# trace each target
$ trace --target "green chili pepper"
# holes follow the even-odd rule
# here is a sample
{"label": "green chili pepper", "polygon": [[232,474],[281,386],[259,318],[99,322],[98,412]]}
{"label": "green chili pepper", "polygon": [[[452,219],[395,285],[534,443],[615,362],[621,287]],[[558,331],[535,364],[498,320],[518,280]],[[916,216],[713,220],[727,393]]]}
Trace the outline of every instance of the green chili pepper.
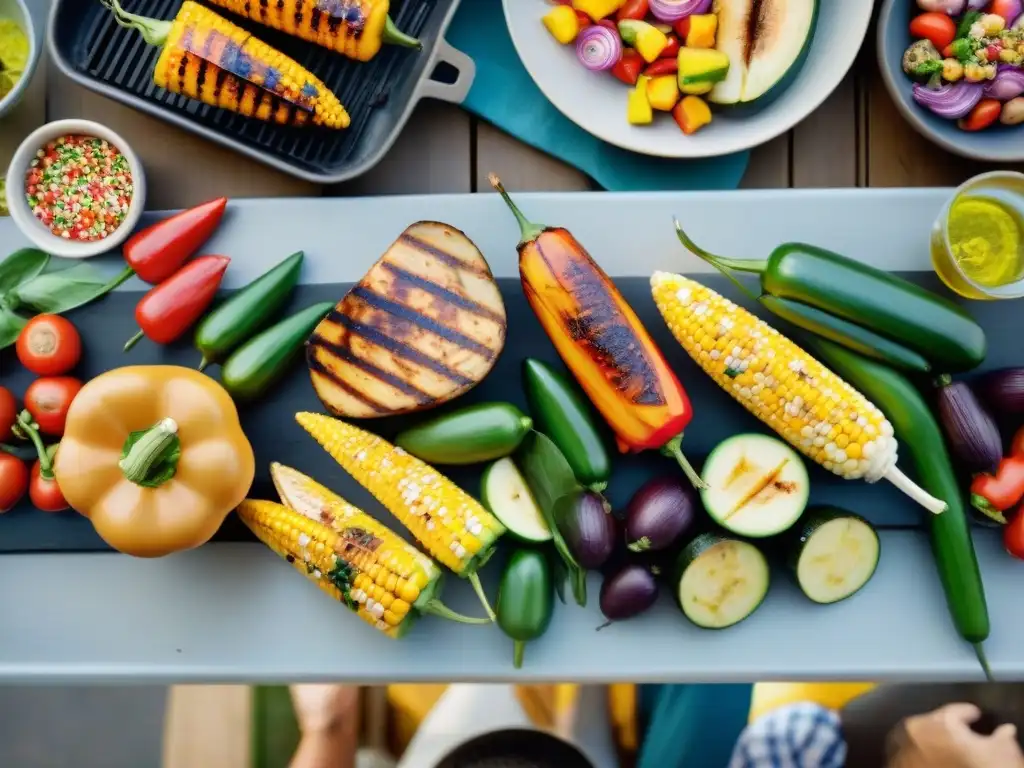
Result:
{"label": "green chili pepper", "polygon": [[403,431],[396,436],[394,443],[415,456],[431,464],[462,465],[484,462],[508,456],[515,451],[532,427],[532,420],[510,403],[491,402],[468,406],[439,416]]}
{"label": "green chili pepper", "polygon": [[333,302],[325,302],[314,305],[287,318],[260,333],[237,349],[224,363],[221,373],[221,382],[230,395],[237,401],[253,400],[264,394],[287,370],[300,354],[304,343],[317,325],[335,306]]}
{"label": "green chili pepper", "polygon": [[506,635],[514,641],[514,665],[518,670],[522,665],[526,643],[542,636],[551,622],[554,604],[554,590],[549,560],[542,551],[523,549],[514,551],[509,558],[501,579],[496,610],[498,625]]}
{"label": "green chili pepper", "polygon": [[261,276],[217,307],[203,320],[196,331],[195,342],[203,357],[198,370],[203,370],[211,363],[220,362],[255,333],[265,327],[283,307],[297,282],[304,256],[303,252],[297,252]]}
{"label": "green chili pepper", "polygon": [[816,246],[800,243],[786,243],[775,248],[766,260],[725,259],[704,251],[688,237],[676,222],[677,234],[685,247],[731,277],[734,271],[759,274],[762,294],[805,304],[899,344],[923,357],[938,372],[960,372],[976,368],[985,359],[986,341],[984,330],[957,304],[892,274]]}

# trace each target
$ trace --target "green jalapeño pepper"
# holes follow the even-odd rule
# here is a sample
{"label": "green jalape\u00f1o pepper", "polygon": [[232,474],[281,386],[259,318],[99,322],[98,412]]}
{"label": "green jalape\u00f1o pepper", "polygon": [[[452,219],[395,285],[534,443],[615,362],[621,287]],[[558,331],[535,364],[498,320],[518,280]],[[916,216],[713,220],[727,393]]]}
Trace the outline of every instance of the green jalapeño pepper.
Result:
{"label": "green jalape\u00f1o pepper", "polygon": [[203,356],[198,370],[203,370],[211,363],[219,363],[255,333],[267,326],[284,306],[297,282],[303,259],[303,252],[296,252],[215,308],[201,323],[196,331],[195,344]]}
{"label": "green jalape\u00f1o pepper", "polygon": [[[775,248],[766,260],[733,259],[716,256],[697,246],[676,222],[677,235],[685,247],[726,274],[738,271],[759,274],[763,295],[805,304],[891,340],[926,359],[937,372],[950,373],[974,369],[984,360],[987,351],[984,330],[957,304],[895,275],[819,247],[801,243],[786,243]],[[857,343],[843,340],[842,345],[857,350]]]}
{"label": "green jalape\u00f1o pepper", "polygon": [[430,464],[463,465],[489,461],[507,456],[514,452],[532,428],[532,420],[510,403],[492,402],[467,406],[431,419],[403,431],[396,436],[394,444]]}
{"label": "green jalape\u00f1o pepper", "polygon": [[514,665],[518,670],[522,665],[526,643],[542,636],[551,622],[554,604],[554,589],[549,560],[544,553],[536,550],[523,549],[514,551],[510,556],[501,579],[496,610],[497,622],[502,631],[514,641]]}

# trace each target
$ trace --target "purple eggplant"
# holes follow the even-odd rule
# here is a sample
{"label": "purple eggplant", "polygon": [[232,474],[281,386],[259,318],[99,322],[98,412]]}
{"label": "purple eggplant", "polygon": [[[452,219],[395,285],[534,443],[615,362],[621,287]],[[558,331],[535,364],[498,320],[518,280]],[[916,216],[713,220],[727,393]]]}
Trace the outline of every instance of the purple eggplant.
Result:
{"label": "purple eggplant", "polygon": [[667,476],[653,478],[642,485],[632,497],[626,509],[625,528],[627,547],[634,552],[667,550],[673,547],[690,532],[696,522],[697,500],[691,484],[674,477]]}
{"label": "purple eggplant", "polygon": [[975,472],[993,472],[1002,458],[1002,442],[997,425],[991,414],[986,410],[969,386],[963,382],[952,382],[949,376],[944,376],[939,379],[938,402],[938,413],[952,453],[968,470]]}
{"label": "purple eggplant", "polygon": [[975,388],[983,402],[998,417],[1013,416],[1024,414],[1024,367],[1002,369],[985,374],[975,383]]}
{"label": "purple eggplant", "polygon": [[630,564],[613,574],[607,575],[602,584],[599,601],[601,611],[609,623],[634,617],[648,610],[656,601],[659,589],[657,580],[648,568],[638,564]]}
{"label": "purple eggplant", "polygon": [[610,512],[609,505],[602,495],[594,491],[582,490],[564,497],[557,502],[555,513],[556,524],[570,552],[581,567],[588,570],[599,569],[610,557],[615,547],[618,531],[617,522]]}

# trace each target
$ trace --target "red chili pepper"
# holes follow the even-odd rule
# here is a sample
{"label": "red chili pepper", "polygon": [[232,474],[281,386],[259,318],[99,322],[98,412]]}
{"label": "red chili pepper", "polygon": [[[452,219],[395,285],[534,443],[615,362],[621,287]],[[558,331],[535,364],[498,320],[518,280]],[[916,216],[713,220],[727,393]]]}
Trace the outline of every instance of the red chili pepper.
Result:
{"label": "red chili pepper", "polygon": [[689,33],[691,20],[689,16],[687,16],[674,23],[673,28],[676,34],[680,40],[685,40]]}
{"label": "red chili pepper", "polygon": [[202,256],[189,263],[168,280],[153,288],[140,300],[136,308],[135,317],[141,330],[125,344],[124,350],[127,351],[144,336],[157,343],[166,344],[178,339],[191,325],[197,321],[213,300],[230,260],[224,256]]}
{"label": "red chili pepper", "polygon": [[643,74],[649,76],[653,77],[661,75],[672,74],[678,72],[678,59],[657,59],[643,70]]}
{"label": "red chili pepper", "polygon": [[181,212],[157,223],[133,235],[124,246],[123,253],[126,262],[143,281],[156,285],[169,278],[177,272],[189,257],[193,255],[213,233],[221,221],[228,199],[223,197]]}
{"label": "red chili pepper", "polygon": [[639,53],[632,49],[625,49],[618,62],[612,67],[611,71],[614,76],[628,85],[635,85],[645,65],[645,61]]}
{"label": "red chili pepper", "polygon": [[681,47],[679,39],[674,35],[668,35],[668,42],[666,46],[659,55],[659,59],[676,58]]}
{"label": "red chili pepper", "polygon": [[616,19],[621,21],[626,19],[641,20],[645,20],[649,13],[649,0],[627,0],[625,4],[617,11]]}

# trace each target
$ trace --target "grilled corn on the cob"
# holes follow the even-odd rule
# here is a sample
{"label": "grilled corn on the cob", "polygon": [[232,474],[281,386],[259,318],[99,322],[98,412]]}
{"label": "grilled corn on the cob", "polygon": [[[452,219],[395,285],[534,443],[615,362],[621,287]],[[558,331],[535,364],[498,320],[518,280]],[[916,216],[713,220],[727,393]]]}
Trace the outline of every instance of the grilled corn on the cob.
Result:
{"label": "grilled corn on the cob", "polygon": [[358,482],[374,495],[417,539],[433,557],[459,575],[470,581],[493,620],[493,613],[475,572],[491,557],[497,539],[506,532],[504,526],[476,500],[432,467],[379,437],[329,416],[303,412],[296,415],[297,421]]}
{"label": "grilled corn on the cob", "polygon": [[273,28],[327,48],[356,60],[367,61],[373,58],[385,43],[416,49],[423,48],[418,40],[399,31],[388,14],[391,0],[209,0],[215,5]]}
{"label": "grilled corn on the cob", "polygon": [[287,506],[268,501],[247,499],[237,508],[238,515],[260,540],[336,600],[343,603],[366,622],[391,637],[400,637],[408,631],[418,613],[428,613],[465,623],[482,624],[490,620],[464,617],[446,608],[439,599],[443,575],[436,563],[415,549],[387,528],[311,479],[292,469],[275,464],[271,468],[275,484]]}
{"label": "grilled corn on the cob", "polygon": [[932,512],[941,513],[947,506],[914,484],[896,467],[897,445],[891,424],[874,404],[794,343],[760,319],[704,285],[680,275],[657,272],[651,278],[652,293],[658,309],[673,334],[693,360],[736,400],[808,457],[844,479],[863,479],[873,483],[884,477]]}
{"label": "grilled corn on the cob", "polygon": [[342,130],[350,125],[350,117],[335,95],[317,78],[295,61],[254,37],[250,33],[191,0],[185,1],[173,22],[139,16],[125,12],[117,0],[101,0],[120,26],[139,31],[147,43],[162,48],[153,72],[153,83],[172,93],[184,95],[212,106],[264,121],[297,126],[315,125]]}

